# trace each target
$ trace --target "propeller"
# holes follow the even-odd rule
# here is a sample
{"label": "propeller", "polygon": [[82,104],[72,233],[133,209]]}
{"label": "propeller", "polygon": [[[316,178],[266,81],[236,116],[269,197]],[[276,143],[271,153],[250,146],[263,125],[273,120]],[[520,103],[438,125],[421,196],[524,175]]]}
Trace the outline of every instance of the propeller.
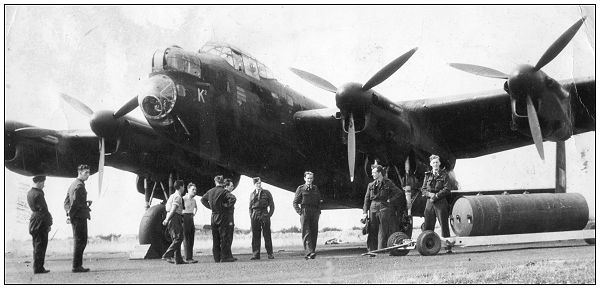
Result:
{"label": "propeller", "polygon": [[138,103],[138,98],[139,97],[135,96],[126,103],[118,110],[112,115],[116,118],[119,118],[127,114],[137,108],[139,104]]}
{"label": "propeller", "polygon": [[[415,47],[392,61],[376,73],[363,85],[357,90],[351,88],[351,85],[343,86],[338,89],[328,81],[314,74],[295,68],[288,68],[294,73],[303,79],[315,86],[322,89],[336,94],[336,102],[341,111],[348,116],[348,140],[347,144],[348,152],[348,164],[351,183],[353,181],[356,156],[356,130],[354,124],[354,113],[346,106],[353,102],[358,102],[365,92],[380,84],[392,75],[409,60],[418,48]],[[339,99],[345,99],[344,104]],[[350,105],[355,107],[357,105]]]}
{"label": "propeller", "polygon": [[570,27],[556,40],[550,46],[540,58],[535,66],[521,65],[510,75],[491,68],[471,64],[453,63],[449,63],[449,66],[471,74],[492,78],[507,79],[509,92],[512,98],[516,98],[515,91],[519,90],[523,90],[527,105],[527,114],[531,135],[534,141],[537,151],[543,161],[544,159],[543,138],[537,113],[532,99],[533,91],[536,87],[541,87],[540,82],[545,80],[540,70],[542,68],[554,59],[566,46],[572,39],[583,24],[586,18],[585,16],[577,21]]}
{"label": "propeller", "polygon": [[70,96],[64,93],[60,93],[60,97],[78,111],[84,115],[89,117],[93,114],[93,110],[92,110],[86,105],[77,99]]}
{"label": "propeller", "polygon": [[101,137],[99,151],[100,149],[100,156],[98,168],[98,179],[99,177],[98,184],[98,195],[100,196],[102,191],[101,189],[102,187],[103,175],[105,159],[105,139]]}
{"label": "propeller", "polygon": [[530,96],[528,94],[526,99],[527,105],[527,116],[532,136],[537,150],[542,160],[544,160],[544,155],[543,142],[541,130],[538,119],[536,111]]}
{"label": "propeller", "polygon": [[[94,112],[89,107],[79,100],[64,93],[60,93],[60,97],[66,102],[81,113],[91,118],[94,116]],[[101,193],[102,183],[104,167],[105,159],[105,141],[104,137],[101,137],[99,143],[99,154],[98,175],[99,179],[98,184],[98,194],[100,197]]]}
{"label": "propeller", "polygon": [[353,182],[354,176],[355,157],[356,151],[356,145],[354,119],[352,113],[349,114],[348,137],[348,142],[347,146],[348,152],[348,162],[350,177],[350,181]]}

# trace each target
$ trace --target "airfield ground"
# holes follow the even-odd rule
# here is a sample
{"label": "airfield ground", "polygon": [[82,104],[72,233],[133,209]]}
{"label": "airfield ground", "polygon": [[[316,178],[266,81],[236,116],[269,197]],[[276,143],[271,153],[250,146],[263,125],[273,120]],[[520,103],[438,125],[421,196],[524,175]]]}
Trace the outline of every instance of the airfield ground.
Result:
{"label": "airfield ground", "polygon": [[[210,247],[198,248],[195,257],[200,263],[183,265],[173,265],[160,260],[129,260],[129,253],[125,250],[95,250],[99,243],[91,244],[84,257],[84,266],[91,268],[91,272],[75,274],[70,272],[71,256],[68,245],[63,251],[50,254],[46,260],[46,267],[52,271],[48,274],[35,275],[31,273],[31,255],[21,251],[5,251],[5,284],[67,284],[148,283],[201,283],[224,284],[257,283],[263,284],[344,283],[402,283],[423,284],[427,283],[490,284],[507,283],[550,284],[578,283],[595,284],[595,245],[588,245],[582,241],[562,241],[556,242],[462,248],[455,248],[454,253],[425,257],[414,250],[404,257],[394,257],[383,254],[376,257],[361,256],[366,250],[363,242],[350,242],[334,245],[318,245],[318,257],[314,260],[304,260],[302,248],[296,244],[276,246],[275,260],[268,260],[263,251],[263,259],[251,262],[250,248],[234,247],[234,256],[240,260],[234,263],[213,263]],[[124,248],[117,245],[110,248]]]}

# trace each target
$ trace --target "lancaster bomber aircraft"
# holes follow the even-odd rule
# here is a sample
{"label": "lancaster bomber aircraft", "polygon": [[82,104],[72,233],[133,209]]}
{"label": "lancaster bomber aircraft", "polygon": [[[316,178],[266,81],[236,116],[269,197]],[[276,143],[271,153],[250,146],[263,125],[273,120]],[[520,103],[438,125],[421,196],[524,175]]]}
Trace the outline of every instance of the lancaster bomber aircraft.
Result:
{"label": "lancaster bomber aircraft", "polygon": [[[522,65],[509,74],[471,64],[450,64],[455,68],[478,75],[505,80],[504,90],[469,94],[457,97],[394,102],[373,90],[404,65],[418,49],[408,51],[377,72],[364,83],[347,83],[337,86],[311,73],[292,68],[294,73],[316,86],[335,94],[337,108],[328,108],[305,97],[279,82],[264,64],[239,48],[223,43],[208,43],[196,52],[173,46],[156,50],[152,58],[152,70],[138,94],[116,111],[95,111],[73,97],[63,94],[63,99],[90,118],[91,131],[53,130],[35,127],[16,121],[5,121],[5,167],[20,174],[75,177],[77,164],[86,163],[93,167],[92,173],[102,173],[105,165],[137,174],[137,191],[145,195],[146,203],[153,198],[164,200],[172,190],[173,179],[196,182],[201,193],[213,186],[213,175],[223,174],[239,181],[241,175],[260,176],[264,181],[292,192],[304,171],[311,170],[317,174],[324,194],[323,208],[361,208],[372,162],[376,161],[388,168],[388,176],[398,182],[405,173],[405,163],[422,179],[432,153],[440,155],[447,170],[452,171],[457,159],[471,158],[534,144],[544,159],[542,141],[564,142],[573,135],[595,130],[595,78],[556,81],[541,70],[557,56],[577,32],[586,19],[581,19],[559,37],[534,66]],[[160,214],[164,214],[164,207],[159,205],[149,208],[140,226],[140,242],[148,244],[160,238]],[[127,115],[138,106],[147,120],[147,124]],[[412,215],[423,216],[423,207],[413,206]]]}

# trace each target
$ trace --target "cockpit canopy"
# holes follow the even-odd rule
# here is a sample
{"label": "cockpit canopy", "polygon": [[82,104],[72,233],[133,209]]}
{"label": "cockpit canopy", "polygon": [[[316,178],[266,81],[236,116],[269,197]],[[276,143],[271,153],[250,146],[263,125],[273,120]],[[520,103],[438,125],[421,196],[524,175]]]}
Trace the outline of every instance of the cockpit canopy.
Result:
{"label": "cockpit canopy", "polygon": [[222,43],[208,42],[199,51],[199,53],[209,53],[220,57],[224,59],[235,69],[243,72],[249,76],[259,80],[261,79],[276,79],[269,68],[262,63],[258,61],[253,57],[239,49],[235,48],[230,45]]}

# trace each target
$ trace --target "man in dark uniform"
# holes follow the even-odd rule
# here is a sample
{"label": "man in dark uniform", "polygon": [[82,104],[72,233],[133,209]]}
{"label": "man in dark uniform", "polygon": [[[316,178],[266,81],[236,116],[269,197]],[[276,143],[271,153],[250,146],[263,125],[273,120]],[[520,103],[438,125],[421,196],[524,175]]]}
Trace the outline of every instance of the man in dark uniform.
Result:
{"label": "man in dark uniform", "polygon": [[174,182],[175,192],[170,196],[165,206],[167,213],[167,215],[162,222],[163,226],[167,226],[172,242],[162,257],[162,259],[170,263],[179,264],[188,264],[183,259],[181,251],[181,245],[183,241],[183,213],[184,205],[182,197],[184,194],[185,188],[183,180],[178,180]]}
{"label": "man in dark uniform", "polygon": [[[227,223],[226,230],[226,234],[225,238],[222,238],[221,242],[226,242],[225,246],[230,253],[233,240],[234,228],[235,227],[234,222],[234,207],[237,199],[232,193],[235,188],[234,184],[232,179],[226,178],[224,181],[224,187],[228,192],[225,197],[225,202],[223,203],[224,211],[226,217]],[[237,258],[233,258],[233,262],[237,260]]]}
{"label": "man in dark uniform", "polygon": [[274,259],[271,235],[270,219],[274,212],[274,202],[271,193],[267,190],[263,190],[261,186],[262,183],[260,177],[254,177],[253,181],[255,188],[250,196],[249,211],[251,220],[252,240],[252,246],[253,256],[250,260],[256,260],[260,259],[260,255],[261,239],[260,235],[262,231],[265,242],[265,247],[269,259]]}
{"label": "man in dark uniform", "polygon": [[45,254],[48,243],[48,234],[53,222],[51,214],[49,213],[47,204],[45,200],[43,189],[45,185],[46,176],[35,176],[33,179],[34,185],[31,190],[27,193],[27,201],[32,213],[29,225],[29,232],[32,236],[33,244],[33,268],[34,274],[51,272],[44,268]]}
{"label": "man in dark uniform", "polygon": [[[368,184],[364,200],[363,213],[363,219],[367,217],[368,212],[369,219],[367,245],[369,251],[380,249],[387,247],[387,242],[390,235],[394,232],[397,225],[396,214],[396,210],[402,211],[406,211],[406,200],[403,191],[399,188],[389,179],[383,176],[383,167],[380,165],[374,165],[372,168],[372,174],[374,181]],[[393,208],[398,206],[400,209]]]}
{"label": "man in dark uniform", "polygon": [[423,196],[427,198],[427,201],[424,213],[424,230],[435,230],[436,215],[442,230],[442,237],[450,237],[448,222],[449,215],[449,211],[447,199],[450,193],[450,186],[449,177],[446,171],[440,168],[441,163],[438,155],[430,155],[430,163],[432,170],[425,173],[425,177],[421,191]]}
{"label": "man in dark uniform", "polygon": [[317,186],[312,184],[314,179],[314,173],[307,171],[304,175],[305,184],[301,185],[297,188],[293,202],[293,206],[295,210],[300,216],[304,249],[306,252],[305,259],[314,259],[316,256],[315,250],[317,241],[318,231],[318,223],[321,212],[320,207],[320,203],[321,197],[320,192]]}
{"label": "man in dark uniform", "polygon": [[222,174],[214,177],[215,187],[206,192],[201,199],[201,203],[207,208],[212,210],[211,221],[211,226],[213,241],[213,257],[215,262],[233,262],[238,259],[233,258],[231,250],[232,238],[229,233],[233,231],[233,219],[229,212],[235,203],[236,199],[234,195],[224,188],[225,184]]}
{"label": "man in dark uniform", "polygon": [[87,220],[90,219],[90,209],[91,201],[87,201],[87,193],[84,182],[90,177],[90,170],[89,166],[85,164],[78,165],[78,176],[73,182],[69,188],[67,193],[68,203],[65,199],[65,208],[67,211],[68,220],[71,224],[73,232],[74,245],[73,260],[73,264],[72,272],[78,273],[83,272],[89,272],[91,269],[82,267],[83,257],[84,250],[87,244],[88,234]]}

